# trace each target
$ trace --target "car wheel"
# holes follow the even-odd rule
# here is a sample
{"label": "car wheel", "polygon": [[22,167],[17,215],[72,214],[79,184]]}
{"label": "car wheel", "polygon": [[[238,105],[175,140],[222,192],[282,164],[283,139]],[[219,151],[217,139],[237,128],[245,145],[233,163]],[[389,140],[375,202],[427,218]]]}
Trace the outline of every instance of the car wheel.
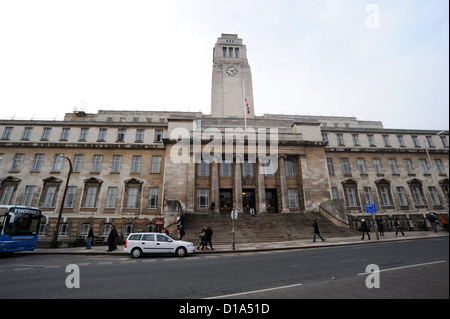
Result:
{"label": "car wheel", "polygon": [[142,250],[139,248],[134,248],[131,250],[131,254],[133,258],[138,258],[142,256]]}
{"label": "car wheel", "polygon": [[186,248],[182,247],[178,247],[175,252],[177,253],[175,254],[179,257],[184,257],[187,253],[187,252]]}

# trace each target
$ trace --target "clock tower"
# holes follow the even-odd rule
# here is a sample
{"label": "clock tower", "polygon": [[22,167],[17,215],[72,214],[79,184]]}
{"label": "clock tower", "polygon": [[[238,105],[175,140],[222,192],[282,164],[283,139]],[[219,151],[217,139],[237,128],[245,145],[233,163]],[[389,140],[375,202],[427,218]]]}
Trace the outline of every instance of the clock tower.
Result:
{"label": "clock tower", "polygon": [[[243,118],[244,116],[251,117],[255,116],[254,111],[252,81],[251,71],[248,63],[246,47],[236,34],[222,34],[215,45],[213,55],[212,85],[211,98],[211,117],[236,117]],[[245,100],[246,99],[248,106],[248,112]]]}

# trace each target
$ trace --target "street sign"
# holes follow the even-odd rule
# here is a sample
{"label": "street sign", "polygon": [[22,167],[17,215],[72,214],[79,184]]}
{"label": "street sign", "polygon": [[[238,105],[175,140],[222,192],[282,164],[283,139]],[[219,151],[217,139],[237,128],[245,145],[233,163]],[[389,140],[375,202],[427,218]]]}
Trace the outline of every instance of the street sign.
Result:
{"label": "street sign", "polygon": [[234,209],[231,211],[231,218],[232,220],[236,220],[238,217],[238,211]]}
{"label": "street sign", "polygon": [[375,213],[377,212],[376,205],[374,204],[367,204],[365,205],[366,213]]}

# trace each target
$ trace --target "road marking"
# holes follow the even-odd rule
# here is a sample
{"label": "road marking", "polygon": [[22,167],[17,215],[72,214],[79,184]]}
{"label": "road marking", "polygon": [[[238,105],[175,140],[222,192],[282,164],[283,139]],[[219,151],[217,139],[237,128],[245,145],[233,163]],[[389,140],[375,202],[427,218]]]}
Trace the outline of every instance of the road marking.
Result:
{"label": "road marking", "polygon": [[290,285],[277,287],[265,289],[251,291],[233,294],[218,296],[206,298],[203,299],[217,299],[231,297],[242,295],[251,294],[257,293],[270,291],[284,289],[301,286],[303,284],[292,284],[294,285]]}
{"label": "road marking", "polygon": [[[398,267],[393,268],[385,269],[380,270],[379,272],[383,272],[395,270],[410,268],[435,264],[448,262],[445,260],[441,260],[443,261],[438,261],[425,263],[410,265]],[[366,273],[360,273],[357,275],[368,275],[373,273],[368,273],[364,272]]]}

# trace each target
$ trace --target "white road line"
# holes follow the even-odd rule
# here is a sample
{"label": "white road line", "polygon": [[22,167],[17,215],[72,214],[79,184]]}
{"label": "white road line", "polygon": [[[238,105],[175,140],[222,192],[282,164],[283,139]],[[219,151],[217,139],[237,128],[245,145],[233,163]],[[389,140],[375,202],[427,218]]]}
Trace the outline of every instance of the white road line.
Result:
{"label": "white road line", "polygon": [[[379,272],[383,272],[395,270],[410,268],[422,266],[426,265],[430,265],[435,264],[448,262],[445,260],[441,260],[443,261],[438,261],[425,263],[410,265],[398,267],[393,268],[385,269],[380,270]],[[368,275],[373,273],[368,273],[364,272],[366,273],[360,273],[357,275]]]}
{"label": "white road line", "polygon": [[242,295],[251,294],[257,293],[270,291],[284,289],[288,288],[301,286],[303,284],[292,284],[294,285],[290,285],[277,287],[265,289],[251,291],[233,294],[218,296],[214,297],[204,298],[205,299],[217,299],[231,297]]}

